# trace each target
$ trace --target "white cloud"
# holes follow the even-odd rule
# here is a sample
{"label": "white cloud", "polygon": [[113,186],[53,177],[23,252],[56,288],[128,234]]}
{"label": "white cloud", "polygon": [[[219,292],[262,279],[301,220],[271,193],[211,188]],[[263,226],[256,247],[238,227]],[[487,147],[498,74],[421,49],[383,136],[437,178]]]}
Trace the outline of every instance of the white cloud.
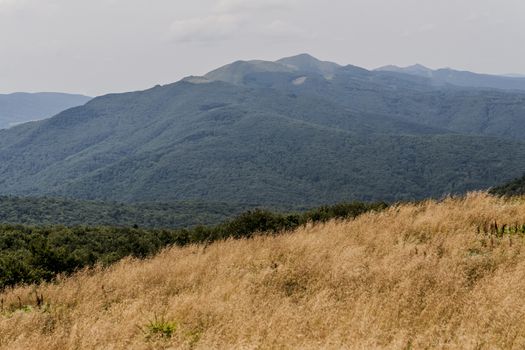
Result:
{"label": "white cloud", "polygon": [[231,38],[238,30],[242,21],[240,17],[234,15],[222,14],[179,20],[172,22],[170,29],[170,39],[179,42],[204,42],[220,40],[225,40]]}

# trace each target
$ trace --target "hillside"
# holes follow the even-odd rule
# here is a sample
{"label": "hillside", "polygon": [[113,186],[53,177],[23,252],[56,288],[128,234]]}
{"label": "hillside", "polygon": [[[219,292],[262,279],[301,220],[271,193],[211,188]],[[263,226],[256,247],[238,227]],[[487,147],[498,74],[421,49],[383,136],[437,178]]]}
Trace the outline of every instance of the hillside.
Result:
{"label": "hillside", "polygon": [[[249,238],[261,232],[268,234],[277,234],[290,231],[308,223],[326,222],[333,218],[345,219],[352,218],[373,210],[378,211],[383,210],[388,206],[384,203],[354,203],[342,203],[332,206],[324,206],[297,213],[278,213],[260,209],[251,210],[212,226],[199,225],[189,228],[167,229],[152,229],[129,224],[125,226],[89,226],[83,225],[72,227],[56,226],[34,226],[7,224],[0,224],[0,291],[16,285],[56,280],[58,275],[68,275],[81,269],[99,264],[105,266],[130,256],[143,258],[150,257],[161,250],[174,245],[183,246],[198,244],[206,244],[230,238]],[[204,215],[199,212],[196,217]]]}
{"label": "hillside", "polygon": [[45,196],[126,202],[163,202],[184,201],[246,203],[274,207],[299,207],[354,200],[382,200],[391,201],[432,197],[491,187],[525,173],[525,144],[522,140],[525,125],[522,121],[525,111],[525,93],[434,86],[428,79],[399,73],[370,71],[354,66],[341,66],[304,55],[271,62],[257,61],[237,62],[220,68],[203,77],[190,77],[179,82],[142,91],[98,97],[83,106],[67,110],[50,119],[0,131],[0,193],[21,196]]}
{"label": "hillside", "polygon": [[525,195],[525,176],[521,177],[513,180],[503,184],[495,187],[490,190],[490,194],[491,193],[495,195],[506,196],[520,196]]}
{"label": "hillside", "polygon": [[23,198],[8,196],[0,196],[0,224],[18,224],[44,226],[54,225],[75,226],[122,226],[129,227],[135,225],[146,228],[179,228],[215,224],[256,206],[247,204],[205,202],[175,202],[165,203],[161,202],[128,204],[115,202],[87,201],[58,198]]}
{"label": "hillside", "polygon": [[345,348],[405,349],[410,348],[516,349],[525,347],[525,311],[521,302],[525,296],[523,233],[495,233],[489,225],[496,220],[499,224],[525,224],[525,203],[524,199],[506,200],[478,193],[462,198],[402,205],[380,213],[365,214],[354,221],[335,221],[300,229],[292,234],[169,249],[149,260],[126,260],[110,268],[84,272],[52,284],[22,287],[4,292],[0,322],[0,349],[29,349],[38,343],[40,349],[63,349],[256,348],[336,349]]}
{"label": "hillside", "polygon": [[79,95],[60,93],[14,93],[12,94],[0,94],[0,129],[7,128],[21,123],[49,118],[64,110],[77,106],[83,105],[91,99],[90,97]]}
{"label": "hillside", "polygon": [[448,68],[433,70],[419,64],[406,67],[391,66],[393,65],[378,68],[376,71],[387,71],[407,74],[429,78],[435,85],[452,85],[465,87],[486,88],[506,90],[518,90],[525,91],[525,77],[518,75],[513,76],[481,74],[465,71],[461,71]]}
{"label": "hillside", "polygon": [[[242,81],[245,86],[260,88],[270,88],[294,95],[314,96],[337,106],[343,107],[356,115],[369,121],[369,126],[378,132],[395,133],[422,133],[413,129],[417,126],[429,128],[443,132],[456,133],[480,136],[502,137],[520,140],[525,127],[522,121],[525,114],[525,92],[509,90],[483,89],[476,86],[466,86],[450,84],[436,84],[431,78],[409,74],[386,71],[370,71],[351,65],[337,68],[334,74],[328,78],[322,76],[320,72],[312,72],[308,67],[323,64],[313,57],[309,65],[304,64],[304,57],[300,60],[305,68],[296,65],[294,73],[262,73],[254,69],[246,73]],[[294,57],[283,60],[296,61]],[[221,70],[228,70],[230,66],[225,66]]]}

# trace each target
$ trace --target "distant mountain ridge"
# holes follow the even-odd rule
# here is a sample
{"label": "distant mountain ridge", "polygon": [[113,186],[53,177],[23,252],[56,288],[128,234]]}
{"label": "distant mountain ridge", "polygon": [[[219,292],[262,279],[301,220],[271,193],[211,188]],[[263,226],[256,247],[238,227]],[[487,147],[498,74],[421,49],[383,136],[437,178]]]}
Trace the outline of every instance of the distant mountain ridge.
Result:
{"label": "distant mountain ridge", "polygon": [[[410,74],[381,70],[370,71],[353,65],[341,66],[333,63],[334,74],[328,77],[320,70],[311,68],[327,63],[305,54],[297,56],[282,59],[275,62],[257,61],[238,61],[217,69],[203,77],[207,81],[223,81],[250,88],[261,88],[278,90],[282,93],[307,95],[320,99],[324,102],[349,110],[372,130],[379,131],[383,129],[387,133],[400,132],[393,126],[403,124],[418,128],[423,127],[464,134],[505,137],[521,140],[525,127],[523,120],[525,113],[524,95],[521,91],[513,89],[491,89],[478,86],[464,86],[447,83],[437,83],[435,79],[422,76],[431,69],[418,65],[411,67],[420,74]],[[286,64],[282,62],[301,62],[301,64]],[[263,66],[272,67],[265,72]],[[407,99],[409,103],[398,103]],[[513,81],[521,79],[508,78]]]}
{"label": "distant mountain ridge", "polygon": [[299,55],[280,59],[274,62],[257,60],[243,61],[239,61],[217,68],[203,76],[210,81],[222,81],[237,84],[244,84],[243,79],[248,75],[259,73],[287,73],[291,74],[298,73],[306,73],[319,75],[327,79],[331,79],[337,71],[343,68],[341,65],[327,61],[322,61],[308,54],[299,54]]}
{"label": "distant mountain ridge", "polygon": [[351,65],[341,66],[305,54],[275,61],[238,61],[219,68],[202,77],[189,77],[175,83],[146,90],[98,97],[81,106],[66,110],[49,119],[0,131],[0,193],[27,196],[61,196],[85,199],[128,201],[188,201],[244,203],[282,207],[315,205],[352,200],[397,200],[423,198],[490,187],[525,173],[525,143],[521,140],[525,129],[525,96],[522,92],[438,84],[426,77],[389,71],[371,71]]}
{"label": "distant mountain ridge", "polygon": [[432,78],[433,74],[433,70],[420,64],[415,64],[415,65],[404,67],[400,67],[393,65],[389,65],[381,67],[376,69],[376,71],[383,71],[401,73],[410,74],[424,77],[428,78]]}
{"label": "distant mountain ridge", "polygon": [[276,61],[276,62],[292,68],[297,71],[302,71],[312,73],[316,73],[328,78],[332,77],[339,68],[343,67],[338,64],[331,62],[325,61],[321,61],[312,56],[308,54],[301,54],[296,56],[284,58]]}
{"label": "distant mountain ridge", "polygon": [[448,84],[457,86],[509,90],[520,90],[525,91],[525,76],[515,75],[496,75],[482,74],[465,71],[461,71],[448,68],[433,70],[422,65],[417,64],[406,67],[400,67],[392,65],[381,67],[375,70],[378,71],[391,72],[408,74],[428,78],[436,85],[444,85]]}
{"label": "distant mountain ridge", "polygon": [[89,101],[91,97],[80,95],[60,93],[23,93],[4,94],[0,94],[0,129],[7,128],[20,123],[39,120],[51,117],[62,111],[72,107],[82,105]]}

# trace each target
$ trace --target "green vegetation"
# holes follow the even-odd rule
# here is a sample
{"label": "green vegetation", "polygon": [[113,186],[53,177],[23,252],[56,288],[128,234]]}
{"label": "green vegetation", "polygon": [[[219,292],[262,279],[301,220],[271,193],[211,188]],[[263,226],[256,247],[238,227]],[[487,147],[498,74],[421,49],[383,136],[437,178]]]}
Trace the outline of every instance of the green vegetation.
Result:
{"label": "green vegetation", "polygon": [[11,224],[37,225],[92,226],[128,226],[135,225],[146,228],[178,228],[217,224],[246,210],[256,207],[255,205],[243,204],[211,203],[198,202],[194,201],[162,203],[137,203],[129,204],[112,202],[88,201],[54,198],[24,198],[8,196],[0,196],[0,223]]}
{"label": "green vegetation", "polygon": [[423,77],[431,80],[436,85],[451,85],[467,87],[488,88],[507,90],[520,90],[525,91],[525,79],[522,77],[515,77],[481,74],[474,73],[466,71],[460,71],[448,68],[433,70],[418,64],[408,67],[386,66],[378,69],[378,71],[388,71],[409,74]]}
{"label": "green vegetation", "polygon": [[177,329],[177,323],[172,321],[168,321],[163,318],[156,317],[146,325],[145,330],[144,329],[147,338],[158,337],[171,338],[173,334]]}
{"label": "green vegetation", "polygon": [[502,196],[519,196],[525,194],[525,176],[515,179],[511,181],[500,186],[495,187],[490,190],[491,194]]}
{"label": "green vegetation", "polygon": [[310,222],[323,222],[333,218],[345,218],[354,217],[371,210],[381,210],[387,207],[385,203],[366,204],[359,202],[326,206],[299,214],[278,214],[263,210],[250,211],[216,226],[200,226],[190,229],[147,229],[136,227],[87,227],[81,226],[70,228],[61,226],[39,227],[16,225],[0,225],[0,289],[22,283],[35,283],[52,280],[59,273],[71,273],[79,269],[97,264],[108,265],[128,256],[143,258],[149,256],[170,245],[182,245],[211,242],[229,238],[246,238],[258,233],[274,234],[293,229]]}
{"label": "green vegetation", "polygon": [[125,202],[177,202],[248,203],[271,208],[309,207],[349,200],[412,200],[491,187],[525,173],[525,144],[522,140],[525,124],[521,122],[525,111],[525,93],[441,86],[437,87],[423,78],[400,73],[374,72],[351,66],[341,67],[304,56],[275,63],[253,62],[237,63],[214,72],[207,78],[232,81],[236,84],[194,78],[144,91],[98,97],[83,106],[67,110],[48,120],[26,124],[0,132],[0,193],[19,196],[44,196]]}
{"label": "green vegetation", "polygon": [[516,223],[512,224],[500,224],[496,221],[490,223],[486,222],[478,226],[477,231],[478,234],[482,234],[500,237],[502,237],[505,235],[521,235],[525,234],[525,224],[520,224]]}

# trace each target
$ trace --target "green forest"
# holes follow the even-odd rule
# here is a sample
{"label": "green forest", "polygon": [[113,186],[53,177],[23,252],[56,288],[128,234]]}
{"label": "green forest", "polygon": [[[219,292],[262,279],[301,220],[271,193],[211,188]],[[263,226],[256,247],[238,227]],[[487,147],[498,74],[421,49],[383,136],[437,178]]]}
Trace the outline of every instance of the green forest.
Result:
{"label": "green forest", "polygon": [[[320,63],[310,58],[292,70],[283,69],[281,64],[237,63],[224,67],[200,80],[188,79],[142,91],[101,96],[84,105],[64,111],[52,118],[0,131],[0,193],[5,195],[66,197],[76,199],[127,202],[190,202],[251,203],[268,207],[299,206],[312,207],[328,203],[356,200],[411,200],[489,188],[525,173],[525,145],[522,141],[525,92],[434,85],[430,81],[404,74],[369,71],[355,67],[320,66],[320,71],[310,69]],[[304,84],[296,85],[292,82],[305,77]],[[331,80],[318,73],[335,74]]]}
{"label": "green forest", "polygon": [[387,208],[387,203],[371,203],[353,202],[321,207],[301,213],[281,214],[259,209],[246,212],[215,226],[199,226],[188,229],[151,229],[141,228],[136,225],[132,227],[86,226],[67,227],[63,226],[33,226],[0,224],[0,289],[21,284],[27,284],[53,280],[59,274],[69,274],[80,269],[98,264],[107,265],[129,256],[143,258],[153,255],[162,249],[173,245],[182,246],[190,244],[205,243],[231,238],[235,239],[248,238],[258,233],[276,234],[293,229],[306,224],[324,222],[330,219],[341,219],[352,218],[372,210],[378,211]]}
{"label": "green forest", "polygon": [[168,202],[128,203],[93,201],[60,198],[30,197],[0,196],[0,223],[32,225],[97,226],[130,226],[135,225],[146,228],[181,228],[199,225],[208,225],[217,224],[242,212],[258,207],[252,204],[242,204],[215,202],[189,201]]}
{"label": "green forest", "polygon": [[495,195],[504,196],[520,196],[525,194],[525,176],[522,176],[499,186],[493,187],[495,188],[490,189],[490,193]]}

